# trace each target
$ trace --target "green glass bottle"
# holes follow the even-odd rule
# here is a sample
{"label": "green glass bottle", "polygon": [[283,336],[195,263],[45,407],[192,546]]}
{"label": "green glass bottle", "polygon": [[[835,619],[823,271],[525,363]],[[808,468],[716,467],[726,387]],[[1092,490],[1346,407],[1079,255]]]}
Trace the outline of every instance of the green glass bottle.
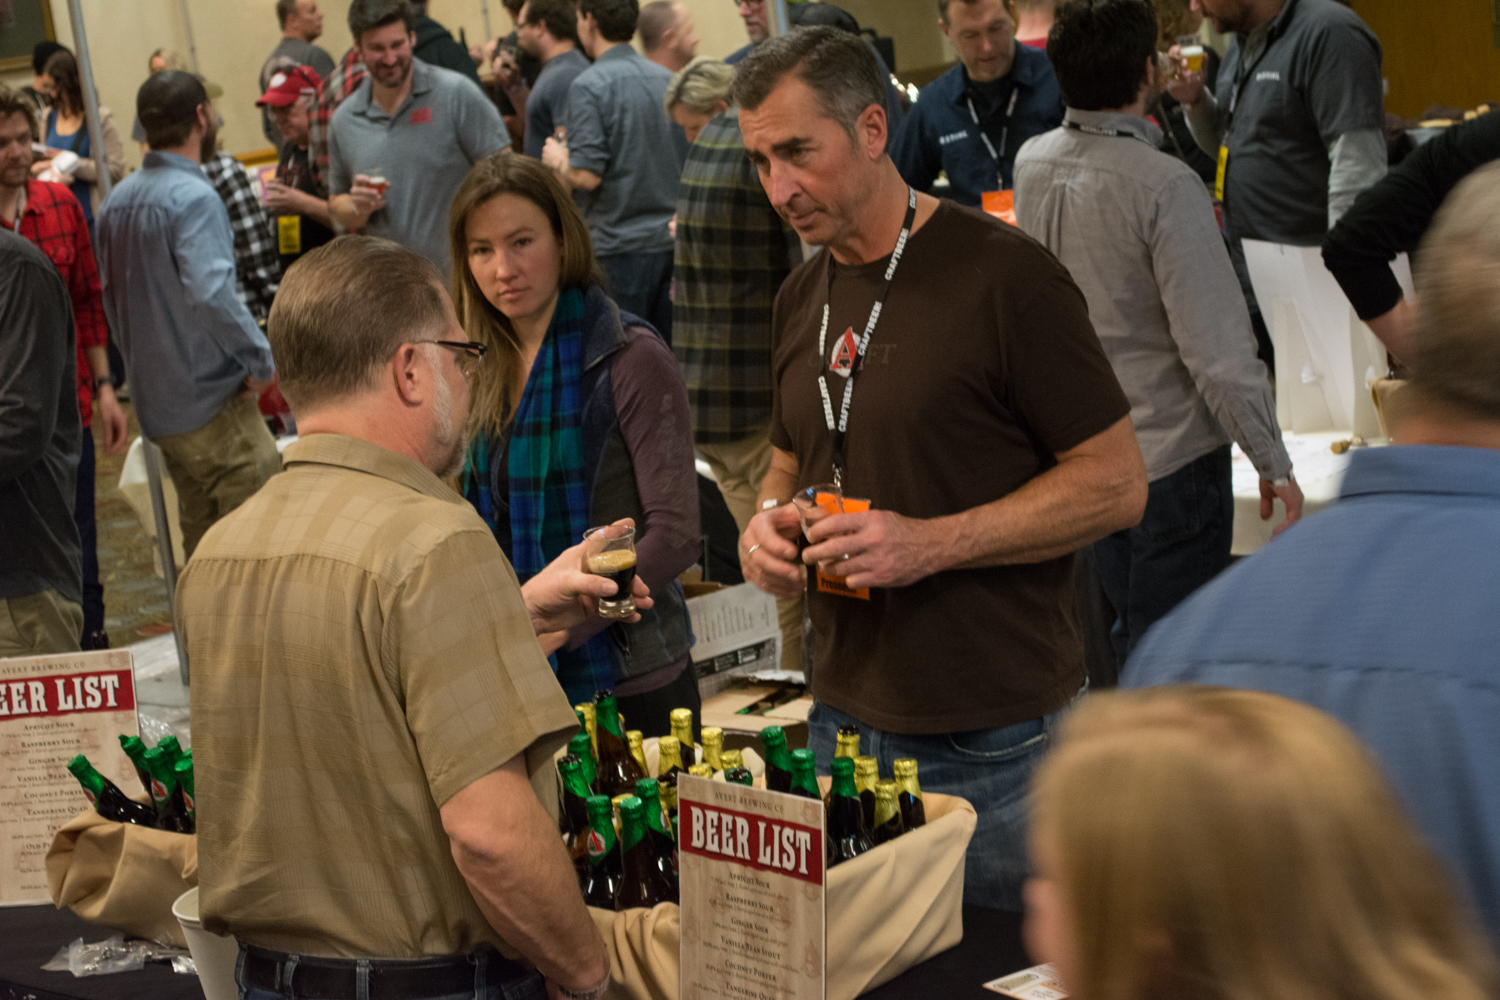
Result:
{"label": "green glass bottle", "polygon": [[878,780],[874,794],[875,800],[873,839],[877,846],[901,836],[905,831],[901,815],[899,800],[900,786],[894,779]]}
{"label": "green glass bottle", "polygon": [[145,765],[144,755],[147,749],[140,737],[121,734],[119,740],[124,751],[131,760],[137,775],[149,799],[151,793],[150,776]]}
{"label": "green glass bottle", "polygon": [[194,829],[187,818],[185,808],[178,792],[176,775],[174,770],[175,762],[168,749],[158,746],[147,751],[145,756],[148,772],[152,778],[152,799],[158,819],[158,829],[187,834],[193,833]]}
{"label": "green glass bottle", "polygon": [[617,840],[613,819],[613,806],[608,796],[592,795],[586,801],[587,815],[590,829],[586,841],[589,869],[583,892],[586,905],[613,911],[622,871],[620,853],[616,848]]}
{"label": "green glass bottle", "polygon": [[596,701],[596,720],[599,748],[596,786],[599,792],[612,798],[624,794],[633,794],[634,783],[641,778],[649,776],[631,755],[622,729],[615,696],[612,691],[602,691]]}
{"label": "green glass bottle", "polygon": [[79,782],[86,796],[98,814],[108,820],[155,828],[155,815],[149,807],[130,799],[112,782],[93,767],[84,755],[77,755],[66,766]]}
{"label": "green glass bottle", "polygon": [[784,729],[779,726],[769,726],[761,731],[760,738],[764,752],[766,784],[768,790],[786,793],[792,790],[792,761],[787,747]]}
{"label": "green glass bottle", "polygon": [[748,786],[753,786],[754,777],[751,771],[747,768],[743,766],[731,768],[725,772],[725,778],[728,783],[738,784]]}
{"label": "green glass bottle", "polygon": [[184,753],[178,739],[175,735],[169,734],[158,741],[157,747],[163,750],[170,755],[170,759],[174,766],[177,760],[183,759]]}
{"label": "green glass bottle", "polygon": [[640,907],[651,907],[664,902],[677,902],[679,896],[669,877],[658,868],[657,853],[645,815],[646,807],[640,798],[633,795],[624,799],[621,805],[621,826],[620,849],[622,876],[616,899],[616,910],[622,910]]}
{"label": "green glass bottle", "polygon": [[581,763],[584,782],[591,790],[595,790],[596,774],[596,763],[592,752],[590,739],[587,732],[581,732],[572,737],[568,745],[568,754],[578,757]]}
{"label": "green glass bottle", "polygon": [[874,845],[869,829],[865,824],[862,804],[854,780],[855,761],[850,757],[835,757],[831,767],[833,777],[827,816],[827,863],[830,868],[870,850]]}
{"label": "green glass bottle", "polygon": [[792,780],[791,794],[816,800],[821,798],[815,771],[815,758],[812,750],[800,749],[791,752]]}
{"label": "green glass bottle", "polygon": [[195,783],[192,759],[184,757],[176,762],[174,769],[178,790],[188,822],[196,830],[196,823]]}

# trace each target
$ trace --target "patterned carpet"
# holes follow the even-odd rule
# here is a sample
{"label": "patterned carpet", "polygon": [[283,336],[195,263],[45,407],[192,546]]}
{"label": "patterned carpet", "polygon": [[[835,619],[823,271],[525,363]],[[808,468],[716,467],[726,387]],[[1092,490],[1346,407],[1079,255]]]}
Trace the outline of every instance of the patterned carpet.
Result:
{"label": "patterned carpet", "polygon": [[[118,648],[172,630],[164,582],[154,572],[153,547],[138,517],[116,488],[126,455],[106,455],[96,434],[96,513],[98,525],[98,554],[101,580],[105,590],[106,629],[112,646]],[[121,402],[129,421],[129,440],[133,441],[141,433],[130,402]]]}

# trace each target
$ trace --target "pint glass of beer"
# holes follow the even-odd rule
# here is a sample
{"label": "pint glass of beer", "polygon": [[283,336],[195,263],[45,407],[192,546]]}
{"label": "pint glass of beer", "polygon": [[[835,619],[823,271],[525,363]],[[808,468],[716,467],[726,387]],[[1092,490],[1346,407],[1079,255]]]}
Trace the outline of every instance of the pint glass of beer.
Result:
{"label": "pint glass of beer", "polygon": [[1186,35],[1178,38],[1179,54],[1186,64],[1187,71],[1196,74],[1202,74],[1205,63],[1205,49],[1197,35]]}
{"label": "pint glass of beer", "polygon": [[632,586],[636,571],[636,554],[634,546],[634,528],[626,525],[610,525],[589,529],[584,535],[587,568],[590,573],[607,577],[615,582],[618,589],[614,599],[599,599],[598,610],[602,617],[622,620],[630,618],[637,611],[632,596]]}
{"label": "pint glass of beer", "polygon": [[365,171],[369,185],[383,195],[389,185],[384,166],[368,166]]}

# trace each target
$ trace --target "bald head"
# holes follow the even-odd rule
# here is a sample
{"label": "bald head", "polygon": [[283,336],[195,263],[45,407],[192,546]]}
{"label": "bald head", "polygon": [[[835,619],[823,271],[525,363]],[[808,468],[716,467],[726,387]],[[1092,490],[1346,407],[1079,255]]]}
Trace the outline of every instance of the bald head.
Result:
{"label": "bald head", "polygon": [[683,68],[696,56],[698,41],[692,16],[683,3],[672,0],[656,0],[641,7],[638,24],[643,51],[648,58],[675,73]]}

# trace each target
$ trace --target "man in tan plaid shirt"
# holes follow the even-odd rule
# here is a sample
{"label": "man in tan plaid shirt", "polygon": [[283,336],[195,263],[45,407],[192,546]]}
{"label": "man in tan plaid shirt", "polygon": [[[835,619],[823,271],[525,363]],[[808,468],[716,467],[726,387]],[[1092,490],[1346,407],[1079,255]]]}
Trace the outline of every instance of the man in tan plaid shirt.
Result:
{"label": "man in tan plaid shirt", "polygon": [[285,471],[207,533],[181,577],[178,621],[193,667],[200,893],[204,926],[240,939],[240,996],[260,1000],[284,996],[436,998],[597,998],[608,984],[609,957],[581,899],[570,862],[530,780],[551,777],[551,756],[577,728],[576,718],[547,664],[546,652],[615,585],[584,572],[581,548],[571,549],[522,589],[485,523],[441,478],[455,473],[464,450],[469,377],[482,361],[482,347],[467,342],[439,276],[425,258],[386,240],[347,236],[308,253],[289,271],[270,316],[269,339],[303,437],[285,453]]}

